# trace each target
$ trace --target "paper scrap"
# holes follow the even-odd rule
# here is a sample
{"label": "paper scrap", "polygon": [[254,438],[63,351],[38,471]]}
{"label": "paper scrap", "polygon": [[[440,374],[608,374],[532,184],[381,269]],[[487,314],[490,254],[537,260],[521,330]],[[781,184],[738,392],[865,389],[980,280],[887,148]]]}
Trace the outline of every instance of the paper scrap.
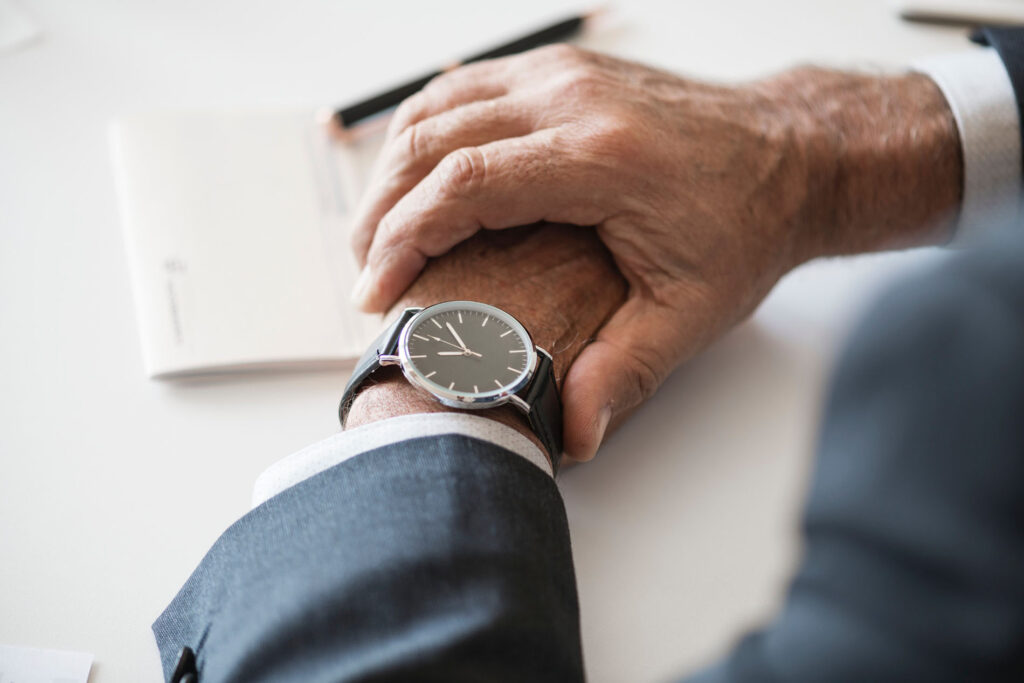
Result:
{"label": "paper scrap", "polygon": [[86,653],[15,646],[0,644],[0,683],[87,683],[94,655]]}

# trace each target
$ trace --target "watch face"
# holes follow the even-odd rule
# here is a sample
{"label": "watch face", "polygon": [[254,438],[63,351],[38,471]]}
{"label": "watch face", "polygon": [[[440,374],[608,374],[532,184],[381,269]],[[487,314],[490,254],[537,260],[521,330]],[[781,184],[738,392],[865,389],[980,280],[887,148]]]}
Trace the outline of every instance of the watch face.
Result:
{"label": "watch face", "polygon": [[400,340],[399,353],[403,370],[409,379],[437,396],[444,402],[455,405],[484,407],[499,403],[523,387],[528,382],[536,360],[536,354],[531,340],[524,327],[509,314],[497,308],[476,302],[451,301],[426,308],[409,321]]}

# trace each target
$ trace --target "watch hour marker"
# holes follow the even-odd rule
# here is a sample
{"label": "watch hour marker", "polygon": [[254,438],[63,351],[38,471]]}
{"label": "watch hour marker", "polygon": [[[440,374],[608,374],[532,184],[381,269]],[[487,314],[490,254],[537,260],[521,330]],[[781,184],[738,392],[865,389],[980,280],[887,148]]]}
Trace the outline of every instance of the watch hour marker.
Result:
{"label": "watch hour marker", "polygon": [[449,390],[453,390],[454,386],[454,381],[450,383],[448,387]]}
{"label": "watch hour marker", "polygon": [[436,371],[432,371],[424,376],[426,377],[424,378],[429,378],[436,374]]}
{"label": "watch hour marker", "polygon": [[479,390],[477,385],[473,385],[474,394],[475,393],[479,393]]}
{"label": "watch hour marker", "polygon": [[442,327],[441,325],[436,319],[432,318],[431,317],[431,321],[440,329],[442,329]]}
{"label": "watch hour marker", "polygon": [[512,349],[508,352],[511,353],[516,353],[525,354],[527,350],[523,349]]}
{"label": "watch hour marker", "polygon": [[412,359],[416,359],[425,358],[428,356],[424,355],[410,355],[409,358]]}
{"label": "watch hour marker", "polygon": [[508,366],[507,369],[513,372],[517,372],[516,373],[520,372],[520,369],[517,369],[510,366]]}
{"label": "watch hour marker", "polygon": [[413,333],[415,334],[411,335],[423,341],[429,341],[429,339],[418,334]]}
{"label": "watch hour marker", "polygon": [[458,319],[460,324],[463,324],[463,320],[462,313],[460,312],[458,312]]}
{"label": "watch hour marker", "polygon": [[488,320],[489,316],[487,315],[486,314],[481,325],[481,327],[484,327],[486,324]]}
{"label": "watch hour marker", "polygon": [[513,331],[514,330],[510,329],[500,335],[502,338],[513,332]]}
{"label": "watch hour marker", "polygon": [[495,379],[494,381],[496,385],[500,388],[501,388],[504,386],[499,380]]}

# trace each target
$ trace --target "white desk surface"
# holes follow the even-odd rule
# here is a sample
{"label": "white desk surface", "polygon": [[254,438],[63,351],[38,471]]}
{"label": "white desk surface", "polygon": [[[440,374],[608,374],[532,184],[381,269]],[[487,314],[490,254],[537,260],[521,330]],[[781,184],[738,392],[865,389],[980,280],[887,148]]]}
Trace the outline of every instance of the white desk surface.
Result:
{"label": "white desk surface", "polygon": [[[337,372],[268,375],[176,383],[148,381],[143,375],[107,148],[106,125],[115,114],[146,109],[341,103],[580,6],[548,0],[371,3],[174,0],[158,2],[19,0],[43,30],[39,43],[0,59],[0,643],[89,651],[97,655],[91,683],[159,681],[161,675],[149,626],[220,532],[247,509],[252,481],[277,458],[336,431],[335,405],[345,377]],[[934,257],[930,252],[811,264],[785,279],[753,319],[674,375],[652,402],[609,442],[595,461],[560,478],[570,518],[582,606],[583,637],[589,677],[593,682],[658,680],[706,662],[775,606],[798,549],[794,529],[812,455],[821,395],[837,346],[868,298],[893,277]],[[852,65],[899,64],[930,53],[968,48],[960,30],[902,24],[884,0],[740,0],[726,1],[621,2],[617,19],[586,44],[690,74],[722,78],[749,77],[804,60]]]}

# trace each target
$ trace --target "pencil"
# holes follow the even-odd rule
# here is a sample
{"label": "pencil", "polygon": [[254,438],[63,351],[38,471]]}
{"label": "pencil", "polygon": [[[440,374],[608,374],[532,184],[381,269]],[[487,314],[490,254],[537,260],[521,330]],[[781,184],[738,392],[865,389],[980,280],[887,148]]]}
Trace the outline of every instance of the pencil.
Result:
{"label": "pencil", "polygon": [[434,78],[455,67],[474,62],[517,54],[540,46],[565,40],[578,33],[583,27],[587,20],[595,16],[597,11],[562,20],[496,47],[461,60],[448,69],[438,70],[397,86],[361,101],[336,110],[331,117],[334,124],[343,129],[350,128],[357,123],[397,105],[405,99],[423,88]]}

